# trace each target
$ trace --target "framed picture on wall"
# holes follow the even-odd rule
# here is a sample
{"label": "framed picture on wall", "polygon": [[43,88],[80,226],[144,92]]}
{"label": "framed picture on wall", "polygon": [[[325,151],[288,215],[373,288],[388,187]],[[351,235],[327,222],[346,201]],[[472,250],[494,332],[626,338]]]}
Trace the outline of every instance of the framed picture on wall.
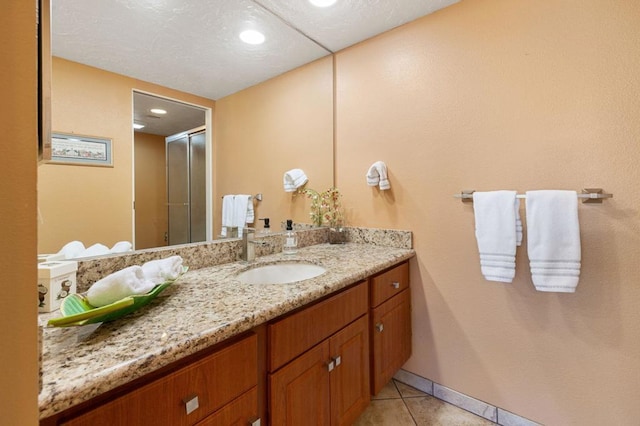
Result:
{"label": "framed picture on wall", "polygon": [[107,138],[83,136],[71,134],[57,133],[52,133],[51,142],[51,158],[50,163],[73,165],[113,167],[112,148],[112,140]]}

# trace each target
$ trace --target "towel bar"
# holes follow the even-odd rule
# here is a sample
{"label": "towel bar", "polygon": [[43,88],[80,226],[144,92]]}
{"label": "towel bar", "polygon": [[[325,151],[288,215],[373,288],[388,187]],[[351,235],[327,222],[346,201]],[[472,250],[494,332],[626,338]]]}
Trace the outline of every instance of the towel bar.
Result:
{"label": "towel bar", "polygon": [[[263,197],[263,195],[262,193],[258,193],[251,197],[258,201],[262,201]],[[224,196],[220,197],[223,198],[224,198]]]}
{"label": "towel bar", "polygon": [[[613,198],[613,194],[603,192],[602,188],[584,188],[581,193],[577,194],[577,197],[583,199],[582,203],[602,203],[603,199],[609,198]],[[476,190],[462,190],[460,194],[455,194],[454,197],[457,198],[461,198],[461,202],[473,202],[473,193]],[[526,194],[517,194],[516,197],[522,199],[526,199]]]}

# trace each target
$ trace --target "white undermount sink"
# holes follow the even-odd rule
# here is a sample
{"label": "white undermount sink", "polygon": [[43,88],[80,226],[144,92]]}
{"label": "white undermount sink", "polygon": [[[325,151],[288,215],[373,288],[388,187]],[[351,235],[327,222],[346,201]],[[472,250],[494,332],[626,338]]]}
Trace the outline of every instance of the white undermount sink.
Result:
{"label": "white undermount sink", "polygon": [[326,268],[314,264],[306,263],[278,263],[254,267],[238,274],[237,277],[240,281],[246,284],[285,284],[309,279],[317,277],[326,272]]}

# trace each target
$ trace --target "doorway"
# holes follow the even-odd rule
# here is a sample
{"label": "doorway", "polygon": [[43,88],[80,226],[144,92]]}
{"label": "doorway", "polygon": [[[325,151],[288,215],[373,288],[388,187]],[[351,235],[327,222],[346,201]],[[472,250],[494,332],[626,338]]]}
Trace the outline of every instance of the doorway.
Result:
{"label": "doorway", "polygon": [[[169,239],[169,210],[167,160],[167,138],[197,128],[204,132],[200,137],[201,145],[197,153],[197,162],[206,170],[193,183],[199,185],[204,194],[205,206],[200,210],[205,217],[200,233],[205,235],[196,239],[201,240],[210,239],[212,233],[211,182],[211,109],[182,102],[152,94],[133,91],[134,156],[134,242],[136,250],[189,242],[182,239]],[[174,217],[174,227],[177,223]]]}

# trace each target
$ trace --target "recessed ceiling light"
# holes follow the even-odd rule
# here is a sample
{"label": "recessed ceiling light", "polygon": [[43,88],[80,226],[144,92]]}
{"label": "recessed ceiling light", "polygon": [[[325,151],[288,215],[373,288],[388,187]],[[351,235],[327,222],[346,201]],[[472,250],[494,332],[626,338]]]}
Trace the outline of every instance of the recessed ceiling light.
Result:
{"label": "recessed ceiling light", "polygon": [[246,43],[255,45],[262,44],[265,40],[265,36],[261,33],[255,30],[246,30],[241,32],[239,36],[242,41]]}
{"label": "recessed ceiling light", "polygon": [[153,109],[152,109],[149,111],[155,114],[159,114],[162,115],[167,113],[167,111],[163,109],[155,108]]}
{"label": "recessed ceiling light", "polygon": [[144,128],[146,126],[143,124],[137,123],[133,123],[133,128],[137,130],[140,129]]}
{"label": "recessed ceiling light", "polygon": [[338,0],[309,0],[312,5],[319,7],[328,7],[334,4]]}

